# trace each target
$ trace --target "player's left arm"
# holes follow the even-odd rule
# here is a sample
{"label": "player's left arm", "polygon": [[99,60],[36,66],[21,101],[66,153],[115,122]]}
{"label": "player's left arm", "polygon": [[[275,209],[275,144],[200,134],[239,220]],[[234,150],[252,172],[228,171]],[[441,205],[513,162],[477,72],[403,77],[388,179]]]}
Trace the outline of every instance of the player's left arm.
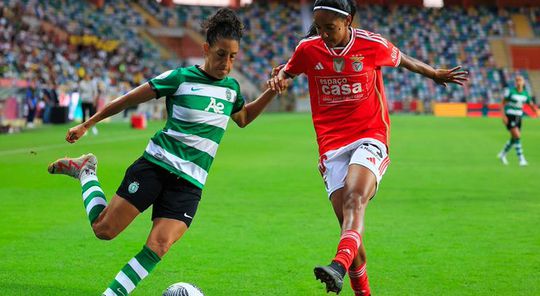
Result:
{"label": "player's left arm", "polygon": [[461,66],[458,66],[451,69],[442,69],[438,68],[436,69],[429,65],[418,60],[403,53],[401,53],[401,60],[399,66],[407,69],[411,71],[432,79],[438,84],[446,87],[448,83],[453,83],[461,85],[468,81],[468,72],[461,70]]}
{"label": "player's left arm", "polygon": [[530,106],[534,113],[534,114],[538,114],[538,108],[535,103],[533,99],[532,98],[531,96],[528,101],[528,105]]}
{"label": "player's left arm", "polygon": [[276,95],[278,92],[267,88],[256,100],[245,105],[237,112],[231,115],[231,117],[238,126],[242,128],[246,126],[252,122],[255,118],[261,114],[266,107]]}

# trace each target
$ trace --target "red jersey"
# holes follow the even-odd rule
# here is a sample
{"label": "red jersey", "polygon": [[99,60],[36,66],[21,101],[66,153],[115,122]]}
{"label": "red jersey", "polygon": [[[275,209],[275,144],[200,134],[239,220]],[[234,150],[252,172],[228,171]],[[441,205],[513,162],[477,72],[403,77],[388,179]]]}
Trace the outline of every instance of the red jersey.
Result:
{"label": "red jersey", "polygon": [[388,145],[390,123],[381,70],[382,66],[399,66],[401,58],[400,50],[380,35],[363,30],[353,28],[349,43],[340,51],[334,48],[328,48],[319,35],[305,39],[300,42],[284,69],[288,74],[297,75],[303,73],[308,75],[312,117],[318,141],[320,155],[332,150],[345,146],[361,138],[373,138]]}

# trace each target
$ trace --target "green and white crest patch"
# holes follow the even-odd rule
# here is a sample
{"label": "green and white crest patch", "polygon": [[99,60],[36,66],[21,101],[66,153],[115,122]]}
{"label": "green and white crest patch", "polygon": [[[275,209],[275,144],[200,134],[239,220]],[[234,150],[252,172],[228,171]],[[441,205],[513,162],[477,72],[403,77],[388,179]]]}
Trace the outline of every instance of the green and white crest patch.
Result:
{"label": "green and white crest patch", "polygon": [[128,192],[132,194],[138,191],[139,187],[139,183],[137,182],[132,182],[128,187]]}

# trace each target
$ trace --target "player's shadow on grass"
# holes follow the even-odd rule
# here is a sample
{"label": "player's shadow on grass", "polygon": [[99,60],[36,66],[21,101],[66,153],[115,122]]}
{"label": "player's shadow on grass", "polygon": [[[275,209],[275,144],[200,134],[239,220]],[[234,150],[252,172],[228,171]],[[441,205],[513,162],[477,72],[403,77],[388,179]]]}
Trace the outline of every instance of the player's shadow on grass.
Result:
{"label": "player's shadow on grass", "polygon": [[40,284],[24,283],[12,283],[0,282],[0,293],[2,296],[31,295],[95,295],[100,293],[99,291],[88,289],[83,288],[85,287],[59,287],[47,285]]}

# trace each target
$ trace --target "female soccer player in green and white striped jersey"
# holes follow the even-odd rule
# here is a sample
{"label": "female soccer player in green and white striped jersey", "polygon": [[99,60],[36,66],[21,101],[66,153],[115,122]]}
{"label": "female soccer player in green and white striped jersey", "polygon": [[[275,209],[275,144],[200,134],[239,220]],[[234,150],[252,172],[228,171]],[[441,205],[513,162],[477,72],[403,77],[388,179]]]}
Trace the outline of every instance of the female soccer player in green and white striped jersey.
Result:
{"label": "female soccer player in green and white striped jersey", "polygon": [[91,153],[77,158],[63,158],[52,163],[48,169],[51,174],[65,174],[80,180],[84,204],[93,231],[99,239],[109,240],[114,238],[130,224],[137,215],[153,205],[152,221],[153,227],[142,250],[121,269],[103,295],[127,295],[152,271],[174,242],[181,238],[194,218],[211,164],[230,117],[239,127],[244,127],[257,117],[277,93],[267,89],[257,100],[245,105],[238,82],[234,78],[228,77],[239,49],[243,26],[232,10],[224,8],[208,19],[203,26],[206,30],[206,41],[204,45],[205,65],[177,69],[166,72],[113,101],[87,121],[70,129],[65,139],[72,144],[80,139],[86,131],[100,121],[129,107],[156,98],[165,97],[168,116],[165,128],[157,132],[150,140],[143,155],[129,167],[119,188],[108,205],[96,174],[97,160]]}
{"label": "female soccer player in green and white striped jersey", "polygon": [[536,114],[537,109],[532,101],[531,97],[525,88],[525,80],[523,76],[520,75],[515,78],[515,87],[507,89],[501,105],[501,109],[504,123],[510,133],[511,137],[504,146],[502,151],[498,154],[498,158],[507,166],[508,162],[506,156],[512,147],[515,147],[517,155],[519,159],[519,165],[524,166],[528,165],[523,153],[523,151],[520,139],[521,135],[521,124],[523,113],[523,105],[528,104]]}

